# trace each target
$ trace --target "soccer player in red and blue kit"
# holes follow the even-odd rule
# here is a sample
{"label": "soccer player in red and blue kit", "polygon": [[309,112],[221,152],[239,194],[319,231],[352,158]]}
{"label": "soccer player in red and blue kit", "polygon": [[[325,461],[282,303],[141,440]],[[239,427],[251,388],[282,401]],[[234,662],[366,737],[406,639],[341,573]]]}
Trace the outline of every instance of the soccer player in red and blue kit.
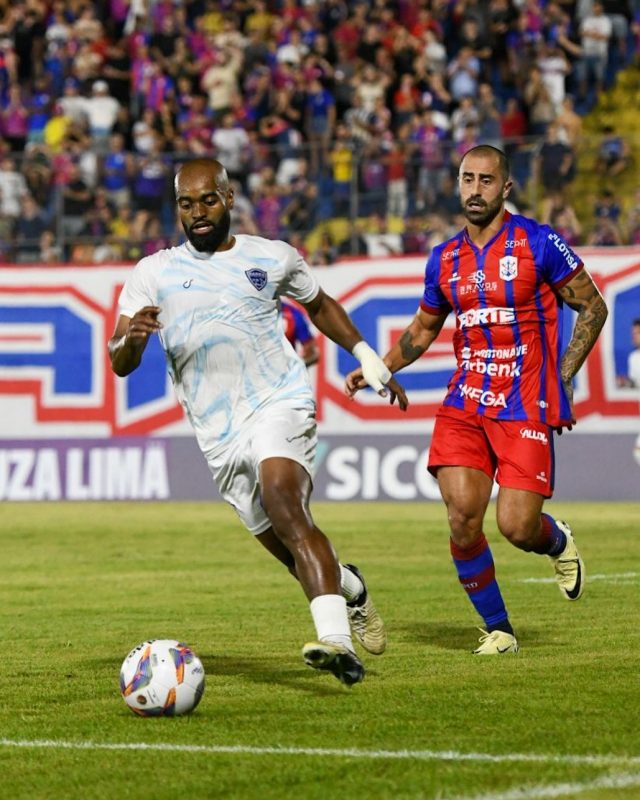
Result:
{"label": "soccer player in red and blue kit", "polygon": [[[607,316],[605,303],[580,259],[552,228],[504,209],[511,187],[508,162],[501,150],[482,144],[465,153],[459,171],[460,200],[467,223],[463,231],[432,250],[426,268],[424,293],[417,314],[383,360],[394,374],[421,356],[436,338],[451,311],[457,319],[454,341],[457,367],[436,417],[427,468],[436,477],[448,512],[451,554],[460,581],[485,625],[475,655],[517,653],[518,645],[496,578],[492,554],[482,529],[494,479],[498,482],[497,521],[499,530],[515,547],[550,557],[561,592],[568,600],[577,600],[584,590],[585,572],[569,525],[542,511],[544,500],[552,495],[554,475],[553,434],[574,425],[572,380],[594,345]],[[570,342],[561,353],[562,311],[565,303],[578,313]],[[347,376],[346,392],[352,396],[365,385],[360,369]]]}
{"label": "soccer player in red and blue kit", "polygon": [[307,367],[317,363],[319,359],[319,348],[311,331],[305,313],[291,303],[281,300],[281,313],[285,336],[302,359]]}

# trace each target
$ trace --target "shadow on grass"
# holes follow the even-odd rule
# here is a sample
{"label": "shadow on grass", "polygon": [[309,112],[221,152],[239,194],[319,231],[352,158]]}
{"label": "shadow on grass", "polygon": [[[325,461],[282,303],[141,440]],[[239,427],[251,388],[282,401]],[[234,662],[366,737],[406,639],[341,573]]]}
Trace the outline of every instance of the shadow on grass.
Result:
{"label": "shadow on grass", "polygon": [[[349,688],[342,685],[333,675],[319,673],[302,664],[299,668],[286,667],[276,658],[271,659],[257,658],[242,658],[220,655],[200,657],[205,669],[205,674],[209,677],[219,676],[273,686],[275,684],[292,688],[320,696],[334,696],[336,692],[349,692]],[[376,673],[367,670],[368,674],[372,675]]]}
{"label": "shadow on grass", "polygon": [[[400,638],[399,634],[408,641],[415,642],[446,650],[465,651],[472,650],[476,645],[477,640],[481,634],[479,629],[468,626],[459,626],[443,623],[425,621],[421,622],[395,626],[396,638]],[[528,646],[543,645],[547,639],[543,628],[535,628],[529,624],[524,628],[520,627],[515,631],[520,643],[526,642]]]}
{"label": "shadow on grass", "polygon": [[469,649],[469,645],[473,640],[473,630],[466,626],[462,627],[448,624],[424,622],[414,622],[396,626],[396,637],[400,634],[408,641],[432,646],[448,650]]}

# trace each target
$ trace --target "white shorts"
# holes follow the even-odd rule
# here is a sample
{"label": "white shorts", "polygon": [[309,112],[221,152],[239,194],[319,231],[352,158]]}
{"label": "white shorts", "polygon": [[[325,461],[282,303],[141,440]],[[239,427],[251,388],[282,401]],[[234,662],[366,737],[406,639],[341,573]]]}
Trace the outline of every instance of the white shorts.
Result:
{"label": "white shorts", "polygon": [[253,421],[236,435],[228,447],[206,459],[218,489],[223,498],[234,507],[243,523],[252,534],[257,535],[268,529],[272,525],[261,504],[259,465],[263,460],[273,457],[287,458],[301,464],[312,478],[317,444],[317,428],[314,410],[295,408],[280,405],[267,408],[255,415]]}

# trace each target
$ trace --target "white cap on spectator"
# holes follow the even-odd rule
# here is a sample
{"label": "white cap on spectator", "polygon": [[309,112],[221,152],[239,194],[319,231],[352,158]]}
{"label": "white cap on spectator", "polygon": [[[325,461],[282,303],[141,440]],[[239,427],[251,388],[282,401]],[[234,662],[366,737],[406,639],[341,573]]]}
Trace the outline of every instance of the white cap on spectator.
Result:
{"label": "white cap on spectator", "polygon": [[108,92],[109,88],[107,82],[103,80],[98,80],[93,83],[92,88],[93,93],[101,92]]}

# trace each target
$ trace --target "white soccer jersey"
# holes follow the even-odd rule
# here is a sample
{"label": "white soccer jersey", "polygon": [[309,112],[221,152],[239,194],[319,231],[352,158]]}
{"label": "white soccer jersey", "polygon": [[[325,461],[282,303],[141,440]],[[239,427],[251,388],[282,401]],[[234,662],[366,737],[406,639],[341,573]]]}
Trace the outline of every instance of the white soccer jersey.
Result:
{"label": "white soccer jersey", "polygon": [[315,404],[307,369],[287,340],[279,316],[279,295],[285,295],[301,302],[309,302],[318,294],[319,285],[309,266],[294,248],[282,241],[271,241],[258,236],[237,235],[232,249],[211,254],[197,252],[189,243],[161,251],[138,262],[120,294],[120,313],[130,318],[145,305],[155,305],[162,309],[159,319],[163,326],[160,336],[178,398],[193,425],[199,445],[206,457],[218,452],[255,412],[271,405],[286,402],[300,409],[315,409]]}

